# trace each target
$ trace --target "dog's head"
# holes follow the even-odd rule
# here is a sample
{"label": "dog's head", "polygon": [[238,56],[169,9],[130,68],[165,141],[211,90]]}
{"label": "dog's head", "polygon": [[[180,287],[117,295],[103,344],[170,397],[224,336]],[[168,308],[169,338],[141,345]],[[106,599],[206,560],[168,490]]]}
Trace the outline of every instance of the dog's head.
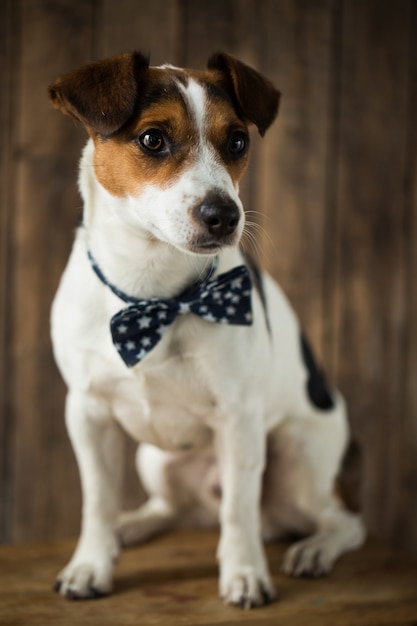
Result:
{"label": "dog's head", "polygon": [[243,228],[244,216],[237,189],[247,164],[249,142],[248,125],[254,124],[262,136],[274,119],[278,109],[279,93],[268,80],[251,68],[226,54],[218,53],[211,57],[205,71],[179,69],[170,66],[150,67],[147,58],[135,51],[86,66],[60,78],[49,87],[49,97],[56,108],[83,123],[94,143],[94,167],[96,180],[120,203],[120,211],[129,212],[129,219],[160,241],[164,241],[184,251],[200,254],[214,254],[222,247],[238,244]]}

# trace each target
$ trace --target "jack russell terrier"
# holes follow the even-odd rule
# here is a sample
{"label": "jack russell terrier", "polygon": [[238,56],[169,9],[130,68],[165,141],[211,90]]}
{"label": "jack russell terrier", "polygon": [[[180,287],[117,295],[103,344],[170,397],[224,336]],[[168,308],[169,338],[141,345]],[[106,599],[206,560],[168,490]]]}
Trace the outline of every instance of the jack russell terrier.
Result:
{"label": "jack russell terrier", "polygon": [[[219,523],[220,596],[228,603],[248,608],[266,604],[276,596],[262,542],[291,533],[301,536],[286,552],[282,569],[291,576],[320,576],[329,572],[338,555],[362,545],[365,533],[360,517],[344,509],[335,492],[335,481],[349,437],[344,400],[338,392],[329,390],[290,306],[279,287],[241,252],[238,245],[245,227],[245,214],[237,191],[248,161],[250,124],[263,136],[277,114],[280,93],[258,72],[225,53],[212,55],[204,72],[167,66],[150,67],[148,59],[136,51],[91,64],[57,79],[48,89],[54,107],[85,125],[89,138],[81,159],[79,185],[84,202],[83,219],[52,308],[52,334],[55,357],[67,385],[66,422],[79,467],[83,499],[81,536],[71,561],[59,575],[54,589],[67,598],[94,598],[111,592],[114,565],[121,546],[141,541],[168,529],[193,524],[206,528]],[[121,427],[138,442],[137,469],[150,499],[135,511],[120,513],[119,499],[123,457]]]}

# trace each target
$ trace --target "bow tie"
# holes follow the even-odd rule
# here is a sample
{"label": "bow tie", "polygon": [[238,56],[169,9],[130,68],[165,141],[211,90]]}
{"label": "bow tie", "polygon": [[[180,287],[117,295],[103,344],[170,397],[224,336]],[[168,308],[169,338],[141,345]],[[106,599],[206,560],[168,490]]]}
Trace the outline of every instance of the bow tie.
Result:
{"label": "bow tie", "polygon": [[140,299],[128,296],[108,282],[89,251],[88,255],[92,266],[100,280],[129,305],[111,317],[110,326],[113,342],[122,359],[128,367],[132,367],[142,360],[155,346],[178,316],[192,313],[209,322],[222,323],[237,325],[252,325],[251,298],[251,281],[248,269],[243,264],[213,279],[212,276],[216,268],[212,266],[206,277],[184,292],[178,297],[171,299]]}

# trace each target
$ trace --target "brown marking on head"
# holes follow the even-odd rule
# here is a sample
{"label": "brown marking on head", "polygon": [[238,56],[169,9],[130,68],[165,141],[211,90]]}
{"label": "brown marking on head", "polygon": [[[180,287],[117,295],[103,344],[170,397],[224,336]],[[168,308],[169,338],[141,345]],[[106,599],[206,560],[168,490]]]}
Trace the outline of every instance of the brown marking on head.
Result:
{"label": "brown marking on head", "polygon": [[[146,182],[165,188],[173,183],[193,160],[198,158],[199,133],[183,92],[180,86],[186,87],[191,77],[206,90],[205,138],[212,144],[219,160],[227,169],[236,186],[246,169],[247,149],[239,154],[229,148],[240,138],[247,142],[246,124],[254,123],[262,135],[273,120],[278,108],[279,94],[270,83],[254,70],[227,55],[219,53],[209,59],[208,70],[202,71],[176,69],[168,66],[159,68],[149,67],[148,59],[136,51],[88,65],[59,79],[49,87],[49,96],[54,106],[66,114],[82,122],[95,143],[95,169],[98,180],[111,193],[116,196],[137,195]],[[147,133],[155,144],[159,132],[165,146],[164,150],[150,150],[143,144]]]}
{"label": "brown marking on head", "polygon": [[[196,133],[192,118],[187,114],[186,105],[175,83],[171,72],[157,68],[149,68],[148,73],[148,81],[144,88],[136,116],[125,125],[123,131],[107,138],[97,134],[93,138],[95,145],[94,161],[96,174],[99,181],[110,193],[117,196],[138,195],[144,184],[150,184],[163,188],[174,182],[195,156],[192,147],[197,144]],[[143,143],[147,133],[159,133],[166,145],[166,150],[152,152],[145,149]]]}
{"label": "brown marking on head", "polygon": [[218,52],[210,57],[208,64],[209,69],[217,70],[222,75],[226,88],[231,95],[238,112],[246,122],[255,124],[262,137],[276,117],[279,105],[280,94],[269,80],[252,68],[225,53]]}
{"label": "brown marking on head", "polygon": [[[210,122],[207,129],[207,136],[212,145],[216,147],[231,178],[236,187],[245,173],[248,161],[250,140],[246,123],[237,116],[231,102],[223,97],[218,96],[216,97],[210,96],[210,89],[208,90],[207,111],[207,118]],[[240,141],[242,145],[242,153],[238,149]],[[235,153],[232,152],[233,146]]]}

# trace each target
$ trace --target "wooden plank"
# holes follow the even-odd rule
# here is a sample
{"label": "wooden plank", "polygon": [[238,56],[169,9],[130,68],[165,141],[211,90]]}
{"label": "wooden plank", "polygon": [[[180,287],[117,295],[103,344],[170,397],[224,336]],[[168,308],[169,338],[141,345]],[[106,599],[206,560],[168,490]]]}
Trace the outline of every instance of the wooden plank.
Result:
{"label": "wooden plank", "polygon": [[273,80],[282,93],[280,111],[277,121],[262,145],[258,169],[258,209],[265,215],[263,244],[265,265],[289,296],[320,358],[323,354],[324,290],[326,218],[326,196],[329,122],[330,118],[331,52],[334,3],[318,0],[298,3],[288,0],[277,3],[270,0],[259,4],[259,22],[262,26],[263,53],[261,66]]}
{"label": "wooden plank", "polygon": [[405,305],[404,274],[404,212],[403,193],[406,135],[410,2],[392,3],[387,0],[353,0],[344,4],[339,133],[339,147],[336,155],[337,194],[335,205],[339,213],[337,281],[335,285],[336,361],[338,379],[349,400],[354,428],[365,454],[365,471],[363,497],[367,522],[374,531],[386,534],[389,515],[390,490],[401,489],[401,485],[390,478],[396,455],[406,452],[397,448],[398,436],[404,422],[401,413],[404,371],[401,351],[404,337]]}
{"label": "wooden plank", "polygon": [[14,170],[12,158],[13,106],[15,66],[16,64],[15,47],[12,35],[14,14],[11,0],[7,0],[0,5],[0,92],[2,96],[0,100],[0,134],[2,138],[0,146],[0,541],[8,540],[10,535],[10,517],[11,479],[10,473],[11,457],[11,439],[13,424],[13,417],[9,395],[11,379],[9,334],[11,322],[12,256],[10,241],[10,233],[13,222],[13,184]]}
{"label": "wooden plank", "polygon": [[236,4],[232,2],[225,2],[221,0],[212,0],[208,2],[204,0],[184,0],[182,17],[184,32],[181,63],[189,66],[205,68],[208,56],[215,51],[220,50],[233,53],[235,49],[236,34],[235,25],[235,12]]}
{"label": "wooden plank", "polygon": [[279,572],[285,546],[278,543],[268,544],[267,549],[268,558],[278,593],[278,600],[266,607],[247,611],[224,605],[218,597],[217,565],[215,555],[217,533],[171,533],[148,544],[125,552],[117,566],[114,595],[96,601],[68,602],[51,592],[51,587],[55,576],[72,552],[73,544],[63,544],[7,546],[0,548],[0,621],[3,626],[24,626],[32,624],[68,626],[91,623],[109,626],[116,624],[149,626],[158,624],[181,626],[204,626],[242,624],[246,626],[275,626],[279,624],[318,626],[329,624],[340,626],[406,626],[417,623],[417,568],[404,562],[397,554],[373,542],[361,550],[343,557],[329,577],[318,580],[288,578]]}
{"label": "wooden plank", "polygon": [[[178,46],[181,40],[180,23],[180,3],[176,0],[167,1],[163,0],[120,0],[116,3],[112,0],[102,0],[96,15],[96,31],[94,45],[94,57],[98,59],[113,55],[122,52],[136,49],[150,55],[151,64],[155,65],[167,62],[177,63],[179,54]],[[139,482],[134,462],[134,458],[137,444],[125,436],[125,463],[123,505],[128,510],[135,507],[145,500],[145,494]]]}
{"label": "wooden plank", "polygon": [[223,51],[235,55],[242,61],[262,71],[259,66],[262,30],[255,25],[259,14],[259,2],[255,0],[243,0],[227,2],[216,0],[209,2],[202,0],[185,0],[182,4],[183,40],[181,59],[181,64],[187,66],[205,68],[209,57],[216,51]]}
{"label": "wooden plank", "polygon": [[[240,0],[236,2],[226,2],[219,0],[208,2],[204,0],[185,0],[182,5],[183,40],[180,57],[180,64],[190,67],[205,68],[209,57],[216,51],[224,51],[234,55],[242,61],[254,67],[261,72],[265,70],[261,65],[262,30],[259,26],[259,2],[255,0]],[[240,193],[247,215],[247,234],[243,236],[244,249],[259,260],[262,255],[259,235],[261,216],[258,205],[256,178],[260,138],[254,129],[251,136],[251,148],[248,168],[240,188]]]}
{"label": "wooden plank", "polygon": [[409,26],[410,60],[409,65],[407,135],[405,172],[405,214],[403,235],[404,241],[405,284],[406,298],[406,321],[402,347],[405,363],[405,370],[402,402],[399,404],[396,417],[394,462],[389,473],[390,484],[389,495],[388,526],[390,535],[397,544],[409,550],[417,557],[417,462],[417,388],[416,383],[417,361],[417,330],[415,322],[417,318],[417,40],[415,36],[417,29],[417,6],[415,2],[411,4]]}
{"label": "wooden plank", "polygon": [[63,419],[64,387],[53,362],[49,334],[49,315],[50,305],[69,251],[73,231],[79,212],[80,202],[76,189],[76,164],[85,135],[50,107],[46,94],[47,85],[59,74],[82,62],[91,55],[92,10],[94,2],[74,3],[70,0],[58,0],[54,2],[21,0],[20,10],[19,93],[16,146],[18,158],[16,181],[16,212],[13,244],[15,266],[13,298],[13,385],[12,390],[16,424],[13,455],[14,489],[12,520],[12,539],[62,536],[74,535],[79,523],[79,495],[77,471],[73,461]]}
{"label": "wooden plank", "polygon": [[[16,418],[14,440],[7,439],[10,411],[2,422],[0,435],[13,460],[13,538],[69,535],[77,529],[80,509],[78,479],[63,422],[63,388],[51,359],[48,323],[50,303],[69,250],[79,199],[75,190],[76,164],[84,137],[83,131],[49,108],[44,90],[55,75],[93,58],[132,48],[149,49],[155,64],[166,60],[203,67],[209,54],[217,48],[230,50],[271,77],[284,94],[278,122],[256,152],[244,191],[249,208],[265,212],[265,263],[287,290],[320,353],[327,342],[322,319],[334,310],[333,335],[339,339],[332,355],[340,382],[352,405],[355,429],[367,453],[365,494],[368,519],[392,536],[398,533],[415,546],[415,474],[416,404],[415,380],[417,344],[414,322],[416,310],[416,186],[409,187],[406,209],[401,202],[403,173],[415,184],[415,94],[407,105],[406,86],[416,84],[415,68],[409,81],[408,44],[414,41],[409,12],[412,2],[392,3],[387,0],[343,3],[344,15],[337,0],[264,1],[184,0],[75,2],[71,0],[41,1],[20,0],[21,30],[18,40],[13,32],[19,66],[14,74],[20,101],[12,101],[16,119],[16,177],[0,167],[0,255],[0,337],[7,341],[8,321],[13,315],[12,364],[6,363],[0,343],[0,378],[6,382],[12,407],[2,394],[2,412],[11,408]],[[343,27],[340,103],[332,102],[335,85],[331,58],[337,19]],[[11,193],[16,199],[12,246],[15,282],[10,286],[10,257],[6,239],[10,224],[9,183],[17,183]],[[0,128],[8,115],[7,89],[0,104]],[[1,465],[0,486],[10,485],[10,472]],[[7,143],[3,139],[0,160],[8,160]],[[2,16],[16,3],[6,0],[1,6]],[[336,268],[329,284],[327,261]],[[12,294],[11,309],[5,311],[5,296]],[[335,237],[335,247],[327,247],[326,237]],[[333,175],[336,181],[334,194],[328,184]],[[7,19],[1,20],[0,35],[7,27]],[[335,218],[329,219],[334,204]],[[9,80],[2,72],[0,81]]]}
{"label": "wooden plank", "polygon": [[177,63],[180,40],[180,4],[178,0],[151,0],[117,0],[103,0],[100,4],[95,45],[95,57],[100,58],[136,49],[150,55],[152,65],[156,65],[168,62]]}

